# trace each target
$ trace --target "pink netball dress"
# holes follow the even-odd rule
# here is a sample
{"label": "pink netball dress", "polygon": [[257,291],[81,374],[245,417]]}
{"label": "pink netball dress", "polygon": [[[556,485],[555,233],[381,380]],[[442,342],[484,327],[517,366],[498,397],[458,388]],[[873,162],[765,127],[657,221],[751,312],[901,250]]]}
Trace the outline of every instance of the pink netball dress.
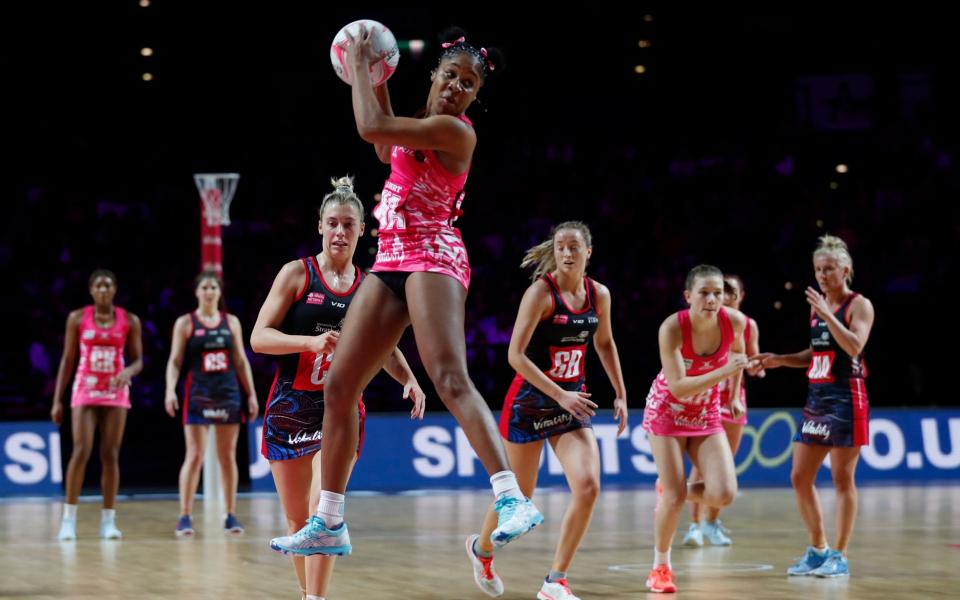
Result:
{"label": "pink netball dress", "polygon": [[[661,369],[652,385],[646,401],[643,423],[643,428],[649,433],[661,436],[705,436],[723,431],[720,413],[720,392],[717,385],[688,398],[678,399],[670,393],[666,377]],[[717,316],[722,335],[720,346],[715,352],[705,357],[694,353],[689,309],[677,313],[683,336],[681,354],[684,360],[687,375],[696,376],[711,372],[727,364],[734,337],[733,327],[725,309],[720,308]]]}
{"label": "pink netball dress", "polygon": [[94,321],[94,306],[85,306],[83,310],[82,320],[79,329],[80,356],[72,391],[71,406],[106,406],[130,408],[129,389],[126,385],[111,390],[110,380],[124,368],[124,351],[129,325],[126,310],[115,306],[114,324],[107,328],[99,327]]}
{"label": "pink netball dress", "polygon": [[[395,145],[391,152],[391,173],[383,189],[380,201],[373,211],[379,221],[378,252],[372,272],[431,272],[449,275],[468,289],[470,278],[470,269],[467,252],[458,229],[452,225],[462,213],[460,207],[464,197],[464,187],[469,171],[457,175],[450,173],[442,166],[433,150],[415,150]],[[473,125],[465,115],[459,115],[460,119],[469,125]]]}

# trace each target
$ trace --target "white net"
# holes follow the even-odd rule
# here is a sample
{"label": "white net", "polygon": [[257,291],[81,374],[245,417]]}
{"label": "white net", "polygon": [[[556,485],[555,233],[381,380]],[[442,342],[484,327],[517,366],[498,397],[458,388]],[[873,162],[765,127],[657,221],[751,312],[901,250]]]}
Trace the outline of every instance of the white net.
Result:
{"label": "white net", "polygon": [[204,217],[208,226],[223,225],[230,225],[229,211],[240,175],[236,173],[207,173],[205,174],[194,174],[194,179],[204,207]]}

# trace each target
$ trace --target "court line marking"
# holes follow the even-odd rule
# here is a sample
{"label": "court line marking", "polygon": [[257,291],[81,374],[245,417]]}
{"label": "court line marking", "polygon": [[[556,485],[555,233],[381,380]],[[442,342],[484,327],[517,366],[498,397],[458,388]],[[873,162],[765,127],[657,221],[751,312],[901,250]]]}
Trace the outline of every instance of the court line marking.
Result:
{"label": "court line marking", "polygon": [[[684,565],[679,565],[673,569],[674,574],[695,573],[713,573],[717,572],[728,573],[742,573],[770,571],[774,569],[774,565],[762,563],[689,563]],[[634,573],[646,574],[650,568],[649,563],[633,563],[607,566],[609,571],[636,574]]]}

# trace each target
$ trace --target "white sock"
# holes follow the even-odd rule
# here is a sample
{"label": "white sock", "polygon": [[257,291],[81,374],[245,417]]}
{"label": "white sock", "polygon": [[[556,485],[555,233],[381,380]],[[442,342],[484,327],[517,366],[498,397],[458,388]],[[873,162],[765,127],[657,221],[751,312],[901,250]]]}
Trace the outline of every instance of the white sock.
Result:
{"label": "white sock", "polygon": [[306,600],[325,600],[325,598],[320,596],[312,595],[306,595]]}
{"label": "white sock", "polygon": [[511,497],[520,500],[526,500],[520,489],[516,477],[513,471],[509,470],[505,470],[494,474],[490,477],[490,481],[493,487],[493,491],[496,499],[504,497]]}
{"label": "white sock", "polygon": [[338,526],[343,522],[343,518],[345,506],[345,495],[326,491],[321,491],[317,514],[319,517],[323,518],[325,526],[330,530]]}
{"label": "white sock", "polygon": [[666,565],[667,567],[672,569],[671,562],[670,563],[671,547],[665,552],[661,552],[655,549],[655,558],[653,568],[655,568],[660,565]]}
{"label": "white sock", "polygon": [[115,522],[116,509],[101,509],[101,521],[106,522]]}
{"label": "white sock", "polygon": [[814,550],[817,554],[822,555],[826,554],[830,549],[829,545],[826,545],[822,548],[820,548],[814,547]]}
{"label": "white sock", "polygon": [[77,516],[78,504],[71,504],[63,503],[63,519],[71,519],[75,520]]}

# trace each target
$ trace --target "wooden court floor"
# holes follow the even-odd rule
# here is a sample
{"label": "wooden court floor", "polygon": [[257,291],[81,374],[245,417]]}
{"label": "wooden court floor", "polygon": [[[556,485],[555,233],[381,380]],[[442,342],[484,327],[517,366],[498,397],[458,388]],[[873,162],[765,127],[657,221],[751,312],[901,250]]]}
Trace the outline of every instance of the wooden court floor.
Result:
{"label": "wooden court floor", "polygon": [[[80,506],[78,541],[65,543],[55,541],[61,505],[49,502],[0,502],[0,598],[73,599],[274,598],[296,600],[299,592],[288,559],[269,550],[267,539],[282,532],[282,516],[275,496],[241,498],[238,513],[248,532],[240,537],[224,537],[219,509],[199,502],[194,524],[199,533],[191,539],[176,539],[173,533],[177,512],[175,501],[131,500],[119,504],[118,523],[125,536],[122,541],[101,541],[97,536],[99,504],[86,502]],[[960,598],[960,485],[937,487],[861,487],[860,515],[850,552],[851,577],[842,581],[786,577],[785,569],[804,549],[806,540],[790,489],[746,489],[723,517],[735,543],[730,548],[674,549],[673,560],[682,599],[754,598],[867,599]],[[349,500],[347,510],[355,554],[339,561],[328,599],[486,599],[474,586],[462,543],[467,533],[475,531],[490,497],[486,492],[439,495],[356,496]],[[652,559],[652,490],[609,490],[601,495],[591,528],[569,575],[572,588],[581,599],[663,597],[646,593],[643,583]],[[547,519],[545,525],[497,554],[497,566],[506,583],[505,599],[535,598],[551,559],[567,497],[565,492],[542,490],[536,496]],[[833,532],[833,494],[827,489],[821,490],[830,536]]]}

